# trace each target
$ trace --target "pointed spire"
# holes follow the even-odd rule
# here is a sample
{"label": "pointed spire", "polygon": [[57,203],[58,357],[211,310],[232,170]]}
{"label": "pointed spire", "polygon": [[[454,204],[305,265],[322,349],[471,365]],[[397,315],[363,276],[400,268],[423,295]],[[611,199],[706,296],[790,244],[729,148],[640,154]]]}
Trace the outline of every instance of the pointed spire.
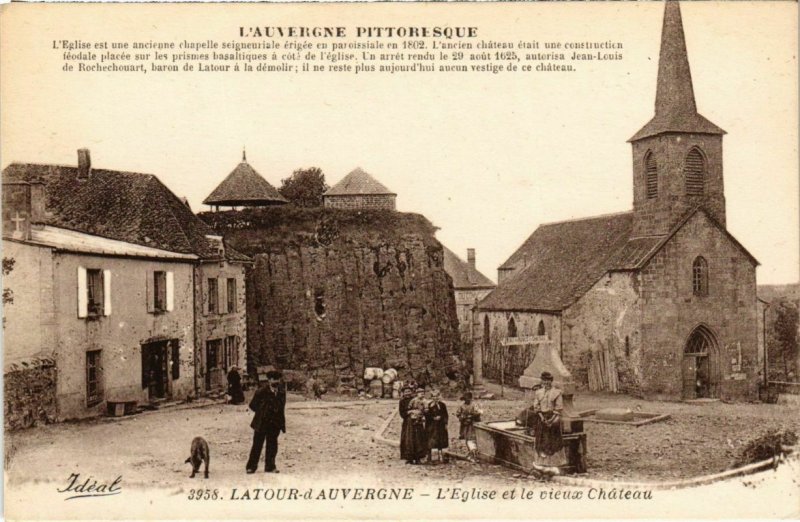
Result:
{"label": "pointed spire", "polygon": [[702,116],[697,111],[679,4],[678,0],[666,0],[663,21],[654,117],[628,141],[632,142],[648,137],[669,132],[696,133],[722,135],[726,132]]}
{"label": "pointed spire", "polygon": [[697,112],[693,89],[690,69],[686,47],[679,2],[675,0],[666,0],[663,22],[655,107],[656,115],[677,113],[692,114]]}
{"label": "pointed spire", "polygon": [[243,152],[242,159],[242,163],[246,163],[246,149],[244,145],[243,148]]}

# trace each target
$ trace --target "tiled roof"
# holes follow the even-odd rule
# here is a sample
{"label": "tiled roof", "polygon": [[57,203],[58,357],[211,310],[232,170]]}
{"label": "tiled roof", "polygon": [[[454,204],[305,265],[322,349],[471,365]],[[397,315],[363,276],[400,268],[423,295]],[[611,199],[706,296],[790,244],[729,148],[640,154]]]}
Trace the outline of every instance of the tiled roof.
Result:
{"label": "tiled roof", "polygon": [[660,53],[654,118],[632,137],[629,141],[636,141],[647,137],[669,132],[712,134],[726,134],[723,130],[708,120],[697,112],[679,4],[676,0],[670,0],[665,3]]}
{"label": "tiled roof", "polygon": [[443,245],[444,257],[444,269],[453,281],[454,288],[457,290],[464,289],[478,289],[495,288],[496,285],[469,263],[462,260],[454,253]]}
{"label": "tiled roof", "polygon": [[[13,163],[3,170],[3,183],[39,181],[44,183],[46,200],[44,224],[106,238],[174,252],[195,254],[201,258],[213,259],[219,257],[214,242],[204,236],[217,234],[192,213],[188,207],[153,175],[100,169],[93,169],[88,179],[78,180],[78,168],[67,166]],[[226,246],[226,258],[235,261],[249,261],[248,257]]]}
{"label": "tiled roof", "polygon": [[214,190],[203,202],[204,204],[230,206],[257,206],[281,204],[289,203],[279,192],[244,160],[214,189]]}
{"label": "tiled roof", "polygon": [[397,195],[379,182],[369,174],[360,168],[356,168],[335,185],[325,192],[324,196],[357,195]]}
{"label": "tiled roof", "polygon": [[609,270],[620,269],[636,260],[645,247],[639,243],[628,245],[633,223],[633,212],[616,214],[541,225],[509,259],[501,268],[517,268],[516,273],[502,283],[478,305],[480,309],[558,311],[570,305],[591,288],[593,284]]}

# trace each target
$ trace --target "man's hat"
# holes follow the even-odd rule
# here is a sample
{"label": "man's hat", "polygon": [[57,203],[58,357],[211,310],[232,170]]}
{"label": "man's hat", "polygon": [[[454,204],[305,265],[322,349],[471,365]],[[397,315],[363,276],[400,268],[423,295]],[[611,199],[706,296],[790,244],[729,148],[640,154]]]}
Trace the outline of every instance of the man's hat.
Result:
{"label": "man's hat", "polygon": [[442,394],[441,393],[438,389],[433,389],[431,392],[431,396],[434,397],[438,397]]}
{"label": "man's hat", "polygon": [[553,381],[553,375],[549,372],[547,371],[543,371],[540,377],[542,381]]}
{"label": "man's hat", "polygon": [[280,371],[276,370],[271,370],[266,373],[266,377],[269,379],[280,379],[282,378],[282,374]]}

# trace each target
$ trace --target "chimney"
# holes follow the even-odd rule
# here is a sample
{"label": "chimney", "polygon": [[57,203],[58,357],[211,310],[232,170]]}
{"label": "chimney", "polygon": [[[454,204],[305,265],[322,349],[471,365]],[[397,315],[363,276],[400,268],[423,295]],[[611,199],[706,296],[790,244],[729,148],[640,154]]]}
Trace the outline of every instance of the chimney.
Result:
{"label": "chimney", "polygon": [[78,150],[78,180],[88,180],[91,174],[91,161],[89,149],[83,148]]}
{"label": "chimney", "polygon": [[467,251],[467,260],[470,266],[474,268],[475,268],[476,264],[476,260],[475,249],[473,248],[468,248]]}

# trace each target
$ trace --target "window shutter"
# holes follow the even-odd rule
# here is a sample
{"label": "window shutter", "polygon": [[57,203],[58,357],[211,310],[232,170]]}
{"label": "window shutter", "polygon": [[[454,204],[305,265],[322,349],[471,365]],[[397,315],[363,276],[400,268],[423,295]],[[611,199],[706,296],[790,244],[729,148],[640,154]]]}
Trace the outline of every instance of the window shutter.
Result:
{"label": "window shutter", "polygon": [[174,273],[169,270],[166,274],[166,311],[174,311]]}
{"label": "window shutter", "polygon": [[203,315],[209,315],[209,299],[210,299],[208,282],[207,278],[203,276],[201,279],[201,287],[202,307],[202,311]]}
{"label": "window shutter", "polygon": [[227,296],[227,280],[224,278],[219,278],[218,288],[219,296],[219,313],[222,314],[229,313],[231,310],[228,309]]}
{"label": "window shutter", "polygon": [[155,313],[155,293],[154,272],[147,270],[146,273],[146,299],[147,303],[146,308],[148,313]]}
{"label": "window shutter", "polygon": [[110,316],[112,312],[111,293],[111,270],[103,270],[103,307],[104,305],[103,315]]}
{"label": "window shutter", "polygon": [[86,268],[78,266],[78,275],[77,294],[78,318],[84,318],[88,316],[88,299],[87,276]]}

